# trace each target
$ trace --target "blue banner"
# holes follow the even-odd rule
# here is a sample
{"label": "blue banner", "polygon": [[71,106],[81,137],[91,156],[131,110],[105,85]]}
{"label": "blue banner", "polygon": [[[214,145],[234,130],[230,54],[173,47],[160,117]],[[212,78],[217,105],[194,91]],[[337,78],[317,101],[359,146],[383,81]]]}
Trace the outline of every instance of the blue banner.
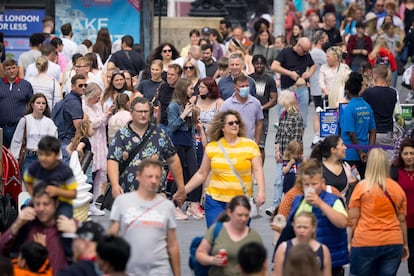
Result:
{"label": "blue banner", "polygon": [[111,35],[112,43],[127,34],[133,36],[135,43],[140,43],[140,18],[141,8],[139,0],[67,0],[65,1],[56,1],[55,11],[56,19],[56,23],[55,30],[57,35],[61,36],[60,29],[61,25],[67,23],[71,23],[73,31],[73,40],[79,45],[84,39],[88,39],[95,43],[97,33],[100,28],[104,27],[108,28]]}
{"label": "blue banner", "polygon": [[330,111],[320,112],[320,137],[326,137],[330,135],[338,135],[338,112],[335,110]]}
{"label": "blue banner", "polygon": [[35,33],[43,31],[42,26],[42,21],[45,15],[45,10],[5,10],[5,12],[0,14],[0,31],[4,33],[5,37],[27,37]]}

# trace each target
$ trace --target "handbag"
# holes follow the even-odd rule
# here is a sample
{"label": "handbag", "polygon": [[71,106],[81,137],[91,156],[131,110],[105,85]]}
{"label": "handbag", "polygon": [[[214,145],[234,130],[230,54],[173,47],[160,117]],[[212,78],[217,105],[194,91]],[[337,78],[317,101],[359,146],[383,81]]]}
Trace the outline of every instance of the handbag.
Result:
{"label": "handbag", "polygon": [[85,174],[90,164],[93,159],[93,153],[91,151],[87,150],[84,154],[82,159],[80,160],[81,168]]}
{"label": "handbag", "polygon": [[23,134],[22,143],[20,149],[18,163],[20,171],[23,169],[23,166],[26,155],[27,136],[27,121],[25,116],[24,119],[24,130]]}
{"label": "handbag", "polygon": [[[128,166],[139,151],[141,151],[143,147],[147,144],[149,138],[155,129],[157,127],[153,124],[151,124],[151,128],[143,137],[140,144],[135,147],[130,153],[127,160],[124,162],[119,163],[119,176],[117,177],[120,177],[122,173],[126,170]],[[102,210],[106,209],[111,210],[114,199],[112,195],[112,186],[110,183],[109,186],[108,184],[104,193],[103,200],[100,209]]]}
{"label": "handbag", "polygon": [[229,157],[222,144],[220,140],[219,139],[218,144],[230,166],[234,174],[237,178],[241,186],[246,197],[248,198],[250,206],[250,218],[253,219],[261,217],[261,213],[260,208],[254,198],[249,196],[246,187],[237,171],[235,170],[234,166]]}

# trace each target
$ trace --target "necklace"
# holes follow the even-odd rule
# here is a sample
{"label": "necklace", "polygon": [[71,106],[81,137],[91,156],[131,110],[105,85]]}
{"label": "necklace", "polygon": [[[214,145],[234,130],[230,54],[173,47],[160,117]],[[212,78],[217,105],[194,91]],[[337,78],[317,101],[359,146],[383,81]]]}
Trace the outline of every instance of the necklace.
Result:
{"label": "necklace", "polygon": [[411,182],[412,181],[414,180],[414,171],[412,170],[410,170],[404,169],[408,176],[409,176]]}

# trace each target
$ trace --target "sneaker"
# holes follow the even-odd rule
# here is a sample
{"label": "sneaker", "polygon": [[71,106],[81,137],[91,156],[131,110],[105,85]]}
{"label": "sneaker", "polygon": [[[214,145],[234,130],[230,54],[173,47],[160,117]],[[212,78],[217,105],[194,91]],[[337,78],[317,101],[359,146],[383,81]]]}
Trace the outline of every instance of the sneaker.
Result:
{"label": "sneaker", "polygon": [[276,206],[272,206],[270,207],[265,210],[266,215],[271,216],[273,216],[276,209]]}
{"label": "sneaker", "polygon": [[205,215],[204,209],[200,206],[202,205],[198,205],[198,209],[200,213],[200,214]]}
{"label": "sneaker", "polygon": [[89,207],[89,211],[91,216],[104,216],[106,213],[103,211],[99,209],[93,204],[92,203]]}
{"label": "sneaker", "polygon": [[199,209],[200,205],[195,203],[191,203],[186,212],[187,216],[191,216],[190,215],[197,219],[204,219],[204,214],[201,213]]}
{"label": "sneaker", "polygon": [[176,220],[188,220],[188,216],[185,214],[183,212],[180,207],[176,207]]}

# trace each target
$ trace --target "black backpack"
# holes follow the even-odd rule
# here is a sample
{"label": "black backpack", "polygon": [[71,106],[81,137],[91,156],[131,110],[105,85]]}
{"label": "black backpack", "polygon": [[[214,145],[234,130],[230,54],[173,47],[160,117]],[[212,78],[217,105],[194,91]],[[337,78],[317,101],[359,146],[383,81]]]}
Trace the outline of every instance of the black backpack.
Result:
{"label": "black backpack", "polygon": [[64,99],[62,99],[62,100],[56,103],[53,109],[52,114],[52,119],[56,126],[58,131],[59,139],[61,135],[61,134],[65,128],[64,117]]}
{"label": "black backpack", "polygon": [[0,232],[3,232],[7,230],[13,223],[16,219],[18,214],[17,209],[17,205],[13,198],[9,195],[5,195],[0,195]]}

